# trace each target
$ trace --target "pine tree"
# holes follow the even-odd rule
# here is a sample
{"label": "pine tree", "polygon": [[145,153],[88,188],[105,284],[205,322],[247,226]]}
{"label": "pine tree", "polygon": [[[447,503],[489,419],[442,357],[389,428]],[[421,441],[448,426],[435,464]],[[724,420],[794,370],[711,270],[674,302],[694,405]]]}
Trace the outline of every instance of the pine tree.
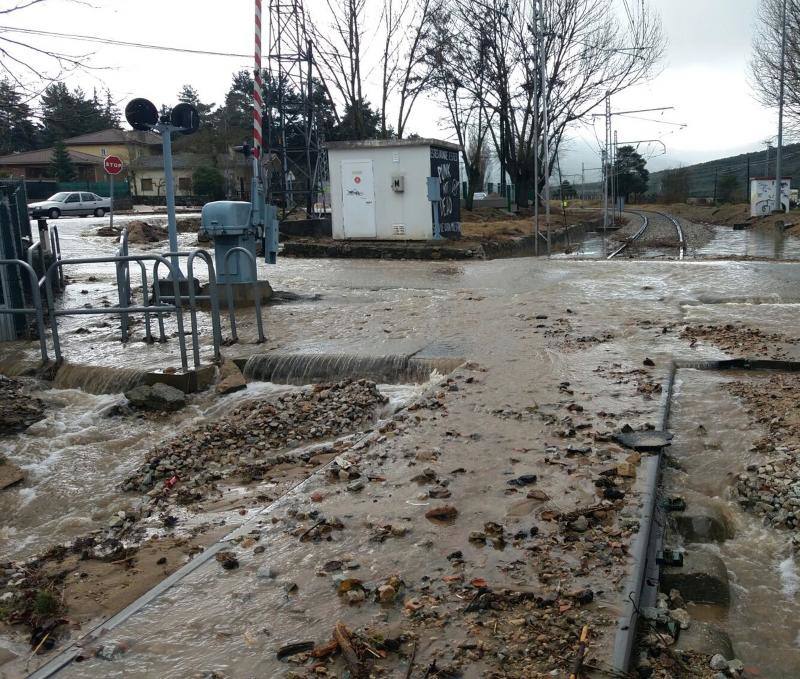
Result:
{"label": "pine tree", "polygon": [[75,180],[76,176],[76,171],[63,140],[57,140],[54,145],[53,153],[51,161],[51,171],[53,175],[57,180],[66,182]]}
{"label": "pine tree", "polygon": [[192,104],[197,109],[200,120],[201,126],[207,124],[213,112],[215,104],[207,104],[200,101],[199,94],[195,88],[188,84],[185,84],[178,94],[178,98],[179,102]]}
{"label": "pine tree", "polygon": [[6,155],[11,153],[29,150],[36,147],[37,139],[37,128],[30,119],[31,113],[30,107],[25,103],[13,85],[6,79],[1,79],[0,84],[0,155]]}
{"label": "pine tree", "polygon": [[43,138],[44,144],[54,144],[56,140],[68,138],[109,128],[109,121],[104,107],[100,102],[96,94],[91,99],[78,87],[71,93],[63,83],[57,82],[49,85],[45,90],[41,99]]}
{"label": "pine tree", "polygon": [[111,95],[110,90],[106,90],[105,104],[103,108],[103,117],[106,127],[120,129],[121,127],[121,117],[120,112],[113,100]]}

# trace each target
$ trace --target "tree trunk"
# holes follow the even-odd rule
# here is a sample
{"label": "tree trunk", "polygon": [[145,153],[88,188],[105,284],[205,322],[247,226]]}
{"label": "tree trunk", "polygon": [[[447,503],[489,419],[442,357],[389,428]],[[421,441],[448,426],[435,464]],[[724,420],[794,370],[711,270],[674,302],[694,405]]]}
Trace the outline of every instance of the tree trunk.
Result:
{"label": "tree trunk", "polygon": [[467,196],[464,197],[464,201],[465,209],[472,211],[474,206],[474,201],[473,199],[474,193],[482,189],[480,173],[479,168],[473,167],[466,167],[467,181]]}

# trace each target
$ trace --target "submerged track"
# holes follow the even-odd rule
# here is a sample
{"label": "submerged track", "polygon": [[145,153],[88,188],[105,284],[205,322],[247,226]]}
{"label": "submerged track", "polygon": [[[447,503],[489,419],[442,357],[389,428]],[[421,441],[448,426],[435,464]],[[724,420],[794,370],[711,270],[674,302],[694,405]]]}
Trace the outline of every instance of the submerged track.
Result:
{"label": "submerged track", "polygon": [[653,211],[629,211],[631,214],[635,214],[642,219],[642,226],[632,237],[607,256],[607,259],[612,259],[626,250],[632,244],[640,240],[646,233],[651,224],[651,219],[646,215],[651,214],[668,220],[672,223],[676,230],[678,242],[678,259],[683,261],[686,250],[686,243],[682,227],[677,219],[665,213]]}

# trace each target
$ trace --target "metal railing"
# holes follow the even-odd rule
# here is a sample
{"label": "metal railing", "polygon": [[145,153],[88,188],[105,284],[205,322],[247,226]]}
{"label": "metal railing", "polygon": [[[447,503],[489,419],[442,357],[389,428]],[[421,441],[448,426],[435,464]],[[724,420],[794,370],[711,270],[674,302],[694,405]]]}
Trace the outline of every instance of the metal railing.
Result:
{"label": "metal railing", "polygon": [[16,266],[22,271],[27,272],[31,286],[31,295],[33,303],[33,307],[28,307],[16,308],[0,306],[0,314],[12,314],[35,315],[42,359],[45,364],[49,362],[46,343],[46,337],[43,310],[39,288],[37,274],[31,265],[20,260],[12,259],[4,259],[0,261],[0,266],[9,267]]}
{"label": "metal railing", "polygon": [[[193,361],[196,367],[200,365],[199,345],[197,319],[197,301],[209,301],[211,308],[212,336],[214,357],[218,359],[221,355],[222,334],[221,330],[217,282],[211,255],[205,250],[200,249],[192,252],[181,251],[164,253],[164,257],[176,258],[187,257],[187,266],[188,278],[187,282],[192,340]],[[199,256],[206,263],[209,277],[209,294],[205,295],[196,294],[194,283],[194,259]],[[161,296],[158,275],[158,268],[161,262],[156,261],[153,270],[155,302],[158,307],[162,299],[175,301],[173,296]],[[163,326],[159,315],[160,330],[163,336]]]}
{"label": "metal railing", "polygon": [[[121,341],[126,343],[130,339],[129,314],[143,312],[145,325],[145,342],[154,343],[151,320],[153,313],[158,318],[159,342],[167,342],[163,316],[175,312],[182,368],[189,369],[183,311],[187,299],[190,321],[193,365],[200,367],[200,352],[198,318],[198,302],[206,301],[210,303],[213,349],[215,359],[220,358],[223,339],[220,316],[219,288],[211,254],[205,250],[134,255],[128,253],[128,228],[122,231],[116,256],[62,259],[60,252],[60,245],[57,229],[51,229],[50,238],[54,260],[48,266],[40,241],[27,248],[27,262],[17,259],[0,259],[0,266],[17,267],[20,273],[24,271],[30,280],[32,307],[0,308],[0,313],[35,315],[39,332],[39,339],[43,362],[48,363],[45,316],[41,287],[45,289],[45,299],[55,358],[59,362],[63,359],[58,326],[58,317],[76,315],[119,315],[121,320]],[[98,263],[115,263],[119,305],[107,308],[58,308],[55,302],[54,287],[63,288],[65,266]],[[252,286],[259,343],[266,341],[262,317],[261,294],[257,278],[257,267],[254,255],[243,247],[230,249],[226,255],[223,266],[227,271],[232,253],[243,253],[248,260],[253,278]],[[194,283],[195,260],[199,257],[205,262],[208,274],[208,294],[197,294]],[[139,267],[142,285],[142,305],[132,304],[130,266],[134,261]],[[232,342],[238,342],[236,311],[232,284],[226,284],[228,309]],[[181,292],[181,271],[168,258],[186,258],[188,275],[187,294]],[[152,297],[149,293],[147,260],[153,262],[152,280],[154,284]],[[164,282],[157,278],[161,264],[166,265],[169,276]],[[172,286],[172,295],[162,295],[161,286],[165,281]],[[36,263],[41,264],[44,274],[39,280],[36,270]]]}
{"label": "metal railing", "polygon": [[[179,285],[176,274],[171,263],[159,255],[144,254],[135,256],[114,256],[95,258],[72,258],[55,261],[48,267],[45,278],[46,297],[51,328],[54,353],[57,361],[62,361],[57,320],[59,316],[76,315],[104,315],[108,314],[151,313],[161,314],[167,312],[175,312],[178,329],[178,337],[182,368],[188,369],[187,354]],[[174,303],[170,305],[159,304],[157,299],[156,306],[150,306],[146,301],[144,306],[130,306],[128,298],[120,307],[102,308],[78,308],[68,309],[55,307],[52,282],[54,273],[69,265],[100,263],[138,262],[142,263],[147,259],[167,266],[173,278]],[[143,284],[145,299],[147,286]]]}

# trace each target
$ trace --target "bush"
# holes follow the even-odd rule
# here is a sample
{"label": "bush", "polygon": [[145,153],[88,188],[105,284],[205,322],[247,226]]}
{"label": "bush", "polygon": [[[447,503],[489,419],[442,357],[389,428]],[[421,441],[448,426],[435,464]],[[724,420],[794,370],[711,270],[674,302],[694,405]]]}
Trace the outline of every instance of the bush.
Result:
{"label": "bush", "polygon": [[220,171],[216,168],[208,166],[200,166],[192,174],[193,192],[196,195],[205,196],[213,200],[219,200],[225,197],[225,182],[224,177]]}

